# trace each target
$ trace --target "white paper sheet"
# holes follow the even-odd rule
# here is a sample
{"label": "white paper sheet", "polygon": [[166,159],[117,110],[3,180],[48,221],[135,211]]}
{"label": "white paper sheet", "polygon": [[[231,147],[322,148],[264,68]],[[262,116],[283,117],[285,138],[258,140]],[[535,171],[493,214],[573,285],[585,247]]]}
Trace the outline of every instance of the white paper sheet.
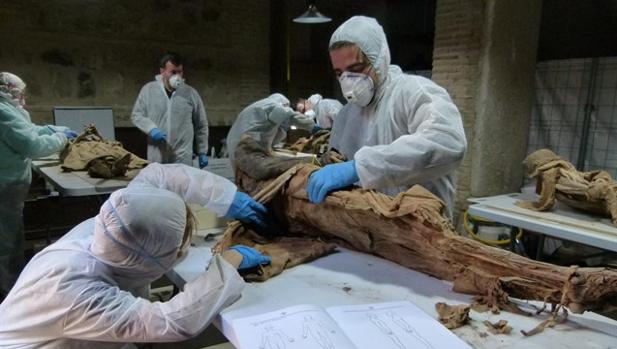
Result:
{"label": "white paper sheet", "polygon": [[437,321],[408,301],[386,303],[331,307],[326,310],[333,319],[358,349],[371,349],[375,348],[384,349],[439,349],[470,348],[467,344]]}
{"label": "white paper sheet", "polygon": [[302,305],[285,308],[277,311],[235,320],[232,325],[238,340],[239,348],[246,349],[354,349],[354,345],[350,342],[322,308],[308,305]]}
{"label": "white paper sheet", "polygon": [[470,348],[467,344],[434,319],[408,301],[395,302],[372,304],[339,306],[326,309],[310,305],[301,305],[282,309],[277,311],[234,320],[232,326],[237,337],[239,349],[356,349],[437,349]]}

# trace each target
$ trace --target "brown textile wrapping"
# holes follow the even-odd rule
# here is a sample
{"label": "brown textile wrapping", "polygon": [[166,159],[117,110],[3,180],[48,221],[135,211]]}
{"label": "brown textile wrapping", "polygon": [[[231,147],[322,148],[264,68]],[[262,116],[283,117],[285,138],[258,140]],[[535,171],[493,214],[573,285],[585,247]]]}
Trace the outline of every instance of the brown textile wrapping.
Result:
{"label": "brown textile wrapping", "polygon": [[569,162],[561,158],[548,149],[542,149],[529,154],[523,163],[529,177],[537,179],[537,190],[540,197],[538,202],[519,201],[515,204],[521,207],[538,211],[550,210],[554,205],[556,199],[571,207],[599,214],[611,216],[613,225],[617,225],[617,184],[607,171],[600,171],[580,172]]}
{"label": "brown textile wrapping", "polygon": [[469,315],[470,307],[469,305],[449,305],[443,302],[435,303],[435,308],[438,314],[438,319],[446,328],[451,329],[455,329],[467,324],[470,319]]}
{"label": "brown textile wrapping", "polygon": [[103,139],[94,125],[90,125],[85,128],[83,133],[70,143],[68,147],[63,150],[60,155],[60,159],[62,163],[61,167],[63,171],[81,171],[86,170],[91,177],[100,178],[113,178],[117,177],[130,178],[134,177],[138,171],[134,171],[146,167],[148,162],[129,152],[123,148],[120,142]]}
{"label": "brown textile wrapping", "polygon": [[512,330],[512,327],[508,325],[508,321],[506,320],[499,320],[498,322],[494,323],[491,322],[487,320],[486,320],[482,322],[487,328],[489,332],[496,335],[497,334],[510,334]]}
{"label": "brown textile wrapping", "polygon": [[[305,249],[311,259],[319,255],[319,244],[334,244],[377,255],[407,267],[454,283],[454,291],[478,295],[478,300],[491,307],[517,311],[507,297],[542,301],[567,306],[576,314],[588,310],[609,310],[617,308],[617,271],[606,268],[567,268],[533,260],[454,234],[450,220],[443,216],[444,203],[420,186],[411,187],[408,191],[392,197],[370,190],[351,188],[330,193],[324,203],[317,205],[308,201],[305,189],[308,178],[318,167],[310,164],[298,163],[277,167],[283,172],[269,180],[257,180],[249,175],[266,162],[259,156],[253,157],[253,153],[236,152],[238,184],[257,200],[267,205],[278,227],[275,232],[269,231],[258,238],[236,222],[229,227],[214,252],[220,251],[236,243],[254,244],[275,259],[280,257],[268,252],[268,245],[291,237],[305,239],[306,247],[286,250],[284,260],[291,259],[293,263],[276,263],[265,267],[265,272],[253,278],[262,280],[282,272],[281,268],[304,262]],[[270,169],[275,168],[276,157],[268,161]],[[332,251],[333,245],[320,251]]]}
{"label": "brown textile wrapping", "polygon": [[308,138],[303,137],[297,140],[295,143],[288,147],[289,150],[306,153],[319,154],[323,153],[322,149],[325,148],[327,149],[329,145],[330,134],[330,130],[319,130],[316,134],[312,135]]}

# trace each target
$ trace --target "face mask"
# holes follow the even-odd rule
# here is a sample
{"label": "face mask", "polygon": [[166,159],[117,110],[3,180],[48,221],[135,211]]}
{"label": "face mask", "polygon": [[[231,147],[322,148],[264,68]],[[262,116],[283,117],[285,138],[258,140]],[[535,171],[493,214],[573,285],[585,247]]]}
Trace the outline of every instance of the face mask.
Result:
{"label": "face mask", "polygon": [[0,88],[0,96],[4,97],[6,99],[10,100],[10,101],[14,106],[21,107],[25,107],[26,104],[25,97],[21,91],[15,88],[11,88],[3,86],[1,87]]}
{"label": "face mask", "polygon": [[368,105],[372,99],[374,94],[374,84],[372,80],[368,75],[344,71],[339,78],[339,81],[343,95],[349,103],[353,103],[361,107],[364,107]]}
{"label": "face mask", "polygon": [[17,102],[22,108],[26,106],[26,100],[24,95],[22,94],[20,94],[17,99]]}
{"label": "face mask", "polygon": [[316,115],[315,111],[311,110],[309,110],[304,113],[304,114],[309,117],[311,118],[315,118],[316,116]]}
{"label": "face mask", "polygon": [[180,75],[176,74],[173,74],[169,79],[169,84],[171,88],[176,89],[181,86],[184,82],[185,80]]}

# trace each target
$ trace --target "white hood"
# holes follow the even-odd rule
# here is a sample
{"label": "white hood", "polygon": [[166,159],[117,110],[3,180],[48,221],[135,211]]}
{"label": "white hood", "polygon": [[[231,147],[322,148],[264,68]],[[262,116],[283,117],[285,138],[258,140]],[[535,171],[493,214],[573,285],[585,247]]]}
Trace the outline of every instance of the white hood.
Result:
{"label": "white hood", "polygon": [[346,41],[356,44],[367,57],[376,70],[379,81],[375,85],[380,86],[388,75],[388,71],[390,63],[390,53],[385,34],[382,28],[377,21],[373,18],[362,16],[354,16],[339,26],[332,35],[328,46],[332,46],[335,42]]}
{"label": "white hood", "polygon": [[91,254],[114,269],[114,274],[123,277],[132,277],[139,280],[139,284],[146,284],[156,279],[172,268],[178,258],[186,223],[186,206],[183,200],[177,195],[169,191],[155,188],[131,187],[115,191],[101,208],[100,212],[95,218],[95,227],[93,241],[90,247]]}
{"label": "white hood", "polygon": [[17,106],[20,105],[19,97],[24,91],[26,87],[25,82],[21,78],[14,74],[7,72],[0,72],[0,96],[10,101],[12,104]]}

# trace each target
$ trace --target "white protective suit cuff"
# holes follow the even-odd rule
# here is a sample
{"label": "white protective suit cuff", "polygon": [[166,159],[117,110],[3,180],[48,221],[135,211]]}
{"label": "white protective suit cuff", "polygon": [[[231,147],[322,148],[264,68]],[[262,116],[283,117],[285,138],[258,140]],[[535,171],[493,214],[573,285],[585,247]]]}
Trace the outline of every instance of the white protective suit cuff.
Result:
{"label": "white protective suit cuff", "polygon": [[[207,267],[205,273],[196,279],[187,283],[184,287],[184,291],[200,297],[207,296],[220,298],[219,307],[215,311],[218,313],[223,308],[228,306],[237,300],[240,296],[242,291],[246,284],[234,266],[228,262],[219,254],[214,254]],[[221,293],[218,295],[214,294]]]}
{"label": "white protective suit cuff", "polygon": [[53,132],[65,132],[63,131],[69,130],[69,128],[64,126],[49,125],[45,125]]}
{"label": "white protective suit cuff", "polygon": [[59,132],[55,132],[57,133],[52,134],[59,138],[62,142],[62,148],[63,148],[67,145],[69,141],[67,137],[64,133]]}
{"label": "white protective suit cuff", "polygon": [[359,180],[360,186],[364,189],[377,189],[378,174],[371,173],[368,169],[369,167],[367,163],[369,160],[361,154],[362,148],[357,151],[354,157],[356,170]]}
{"label": "white protective suit cuff", "polygon": [[202,332],[217,314],[226,307],[230,305],[238,299],[245,284],[235,268],[218,255],[214,255],[206,271],[197,278],[185,284],[184,290],[169,301],[159,304],[166,322],[164,328],[174,328],[174,332],[181,333],[182,335],[163,336],[167,339],[180,340],[194,336]]}
{"label": "white protective suit cuff", "polygon": [[228,283],[238,284],[238,295],[245,284],[243,279],[240,275],[235,267],[224,259],[221,254],[214,254],[207,267],[206,268],[205,273],[196,279],[189,282],[185,285],[184,291],[185,292],[194,287],[195,284],[199,284],[202,291],[206,290],[203,283],[207,280],[209,284],[209,289],[215,289],[223,286]]}
{"label": "white protective suit cuff", "polygon": [[226,215],[232,203],[234,198],[237,191],[236,185],[222,177],[217,177],[217,179],[220,178],[220,180],[216,180],[214,184],[215,190],[210,201],[204,207],[216,213],[218,217],[222,217]]}

